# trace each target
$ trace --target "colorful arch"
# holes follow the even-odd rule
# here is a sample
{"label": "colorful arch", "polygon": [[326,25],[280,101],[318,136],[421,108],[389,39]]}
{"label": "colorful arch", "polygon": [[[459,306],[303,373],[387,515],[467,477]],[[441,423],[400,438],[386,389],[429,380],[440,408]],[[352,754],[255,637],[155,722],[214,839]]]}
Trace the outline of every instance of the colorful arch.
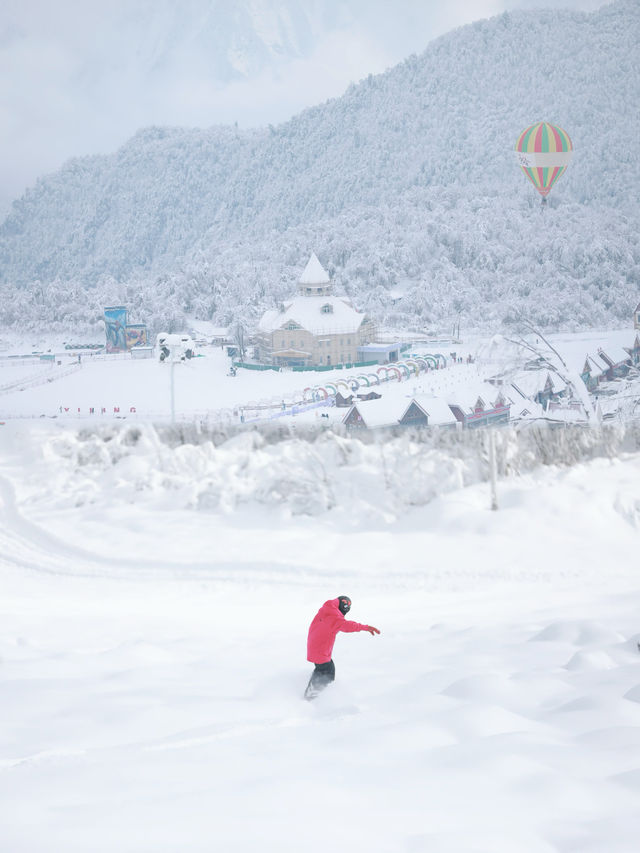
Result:
{"label": "colorful arch", "polygon": [[417,364],[419,370],[423,370],[428,371],[430,366],[428,361],[422,356],[415,357],[415,361]]}
{"label": "colorful arch", "polygon": [[334,396],[336,396],[338,392],[338,389],[336,385],[332,383],[328,383],[323,387],[325,387],[329,395]]}
{"label": "colorful arch", "polygon": [[361,384],[365,383],[367,387],[370,387],[370,380],[368,376],[364,375],[359,375],[357,378],[358,382]]}
{"label": "colorful arch", "polygon": [[379,385],[380,383],[380,378],[378,374],[372,373],[373,374],[368,374],[368,378],[372,381],[370,381],[370,385],[373,384]]}
{"label": "colorful arch", "polygon": [[402,381],[402,372],[397,364],[392,364],[394,365],[389,365],[387,369],[388,373],[395,373],[396,377],[398,381]]}
{"label": "colorful arch", "polygon": [[419,371],[419,367],[416,360],[414,359],[409,359],[405,362],[407,366],[407,367],[417,375],[418,375]]}
{"label": "colorful arch", "polygon": [[351,389],[349,384],[347,380],[341,379],[337,381],[336,381],[335,385],[337,389],[343,388],[347,393],[350,393]]}
{"label": "colorful arch", "polygon": [[320,386],[316,388],[315,389],[316,393],[324,395],[325,400],[329,397],[329,393],[325,387]]}

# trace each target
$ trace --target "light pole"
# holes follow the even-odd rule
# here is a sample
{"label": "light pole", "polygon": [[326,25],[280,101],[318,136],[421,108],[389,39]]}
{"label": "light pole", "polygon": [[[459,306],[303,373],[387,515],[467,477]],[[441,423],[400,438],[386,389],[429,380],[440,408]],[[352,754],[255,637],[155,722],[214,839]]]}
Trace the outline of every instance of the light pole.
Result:
{"label": "light pole", "polygon": [[171,351],[170,372],[170,394],[171,416],[171,423],[174,424],[175,422],[175,385],[174,374],[175,362],[173,350]]}
{"label": "light pole", "polygon": [[496,511],[498,508],[497,491],[497,468],[496,457],[495,434],[494,428],[490,426],[488,434],[489,456],[490,479],[491,495],[491,510]]}

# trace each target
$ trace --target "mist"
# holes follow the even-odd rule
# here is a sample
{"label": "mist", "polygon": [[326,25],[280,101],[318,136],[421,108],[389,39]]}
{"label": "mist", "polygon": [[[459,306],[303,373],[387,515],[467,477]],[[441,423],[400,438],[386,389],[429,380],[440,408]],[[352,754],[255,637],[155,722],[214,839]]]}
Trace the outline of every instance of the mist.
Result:
{"label": "mist", "polygon": [[[349,84],[387,69],[412,53],[422,52],[432,39],[458,26],[511,9],[536,7],[534,0],[453,0],[447,3],[400,0],[394,4],[356,0],[260,0],[249,5],[218,0],[139,0],[104,3],[64,0],[54,6],[45,0],[8,0],[0,11],[0,215],[5,216],[11,203],[41,176],[58,169],[68,158],[114,151],[142,126],[159,125],[198,127],[237,123],[241,128],[282,122],[303,109],[342,94]],[[603,4],[596,0],[547,0],[545,5],[591,11]]]}

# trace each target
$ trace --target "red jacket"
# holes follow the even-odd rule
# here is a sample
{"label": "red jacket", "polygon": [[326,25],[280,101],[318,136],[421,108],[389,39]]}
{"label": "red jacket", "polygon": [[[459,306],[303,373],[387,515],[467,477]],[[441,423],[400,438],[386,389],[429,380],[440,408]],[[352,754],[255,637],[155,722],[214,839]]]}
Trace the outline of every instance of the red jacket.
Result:
{"label": "red jacket", "polygon": [[307,648],[307,660],[314,663],[325,663],[331,660],[336,635],[339,631],[346,632],[356,632],[368,630],[370,626],[347,620],[339,609],[339,598],[325,602],[314,618],[309,628]]}

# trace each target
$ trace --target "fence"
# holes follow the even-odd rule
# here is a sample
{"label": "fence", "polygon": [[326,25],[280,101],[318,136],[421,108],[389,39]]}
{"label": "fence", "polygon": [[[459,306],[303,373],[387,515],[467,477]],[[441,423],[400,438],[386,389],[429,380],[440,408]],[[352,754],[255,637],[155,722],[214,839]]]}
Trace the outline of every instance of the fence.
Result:
{"label": "fence", "polygon": [[0,395],[8,394],[18,390],[36,387],[40,385],[52,382],[74,373],[83,366],[79,363],[75,363],[63,369],[57,369],[53,366],[45,372],[8,383],[0,387]]}
{"label": "fence", "polygon": [[280,371],[280,367],[272,365],[260,364],[247,363],[241,362],[233,362],[233,367],[237,368],[241,368],[249,370],[262,371],[266,371],[270,370],[278,372]]}

